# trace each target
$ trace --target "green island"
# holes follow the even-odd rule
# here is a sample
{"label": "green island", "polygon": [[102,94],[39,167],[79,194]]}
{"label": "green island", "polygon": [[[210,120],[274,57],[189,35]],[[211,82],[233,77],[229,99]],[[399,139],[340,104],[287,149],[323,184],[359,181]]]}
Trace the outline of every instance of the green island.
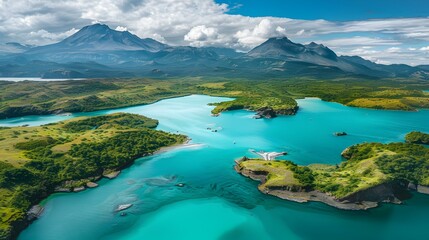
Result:
{"label": "green island", "polygon": [[0,81],[0,119],[30,115],[58,114],[72,112],[84,112],[151,103],[168,98],[199,94],[236,98],[234,100],[216,104],[213,114],[218,114],[224,111],[238,109],[257,110],[267,108],[272,112],[280,114],[295,114],[298,108],[295,99],[307,97],[318,97],[326,101],[337,102],[348,106],[379,109],[414,111],[420,108],[429,108],[429,94],[420,89],[429,89],[429,81],[414,79],[377,79],[359,78],[317,79],[310,78],[270,79],[255,79],[200,77],[189,78],[155,79],[138,78],[132,79],[93,79],[74,81],[56,81],[36,82],[32,81],[14,82]]}
{"label": "green island", "polygon": [[186,142],[187,137],[159,131],[153,129],[158,125],[158,121],[139,115],[119,113],[109,115],[87,118],[77,118],[67,121],[35,127],[0,127],[0,220],[0,239],[7,239],[11,237],[16,237],[18,232],[24,228],[36,217],[37,213],[27,214],[30,207],[38,203],[49,195],[55,192],[64,192],[81,191],[88,187],[97,187],[96,181],[103,177],[112,178],[116,176],[120,170],[132,164],[134,160],[140,157],[150,155],[161,148]]}
{"label": "green island", "polygon": [[424,133],[415,131],[408,133],[405,138],[406,142],[411,143],[422,144],[429,145],[429,134]]}
{"label": "green island", "polygon": [[342,155],[346,160],[338,165],[330,165],[314,164],[307,166],[299,166],[290,161],[268,161],[260,159],[249,159],[245,157],[236,161],[235,169],[242,175],[261,182],[258,188],[263,193],[276,196],[280,198],[298,202],[319,201],[341,209],[358,210],[376,207],[381,202],[400,203],[411,196],[409,190],[413,190],[422,193],[429,194],[429,149],[419,144],[407,143],[391,143],[387,144],[375,143],[364,143],[349,147],[343,151]]}

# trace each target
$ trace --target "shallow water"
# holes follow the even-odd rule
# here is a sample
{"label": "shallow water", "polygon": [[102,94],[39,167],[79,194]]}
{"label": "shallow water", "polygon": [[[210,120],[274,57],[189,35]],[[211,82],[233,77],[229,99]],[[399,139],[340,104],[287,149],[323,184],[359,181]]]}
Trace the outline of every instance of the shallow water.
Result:
{"label": "shallow water", "polygon": [[[336,164],[341,161],[340,152],[349,145],[366,141],[388,142],[401,141],[406,133],[413,130],[429,131],[429,111],[409,112],[370,110],[346,107],[339,104],[324,102],[317,99],[299,99],[300,110],[297,116],[285,116],[270,120],[262,119],[258,120],[252,119],[253,112],[243,111],[227,112],[216,118],[210,116],[211,107],[206,103],[222,101],[222,98],[195,95],[186,97],[166,100],[150,105],[80,114],[67,117],[49,116],[2,120],[0,125],[35,125],[64,120],[76,116],[105,114],[119,111],[143,114],[160,120],[159,129],[188,135],[199,145],[176,149],[160,154],[140,159],[131,167],[123,171],[116,180],[102,180],[99,188],[71,194],[56,194],[44,201],[46,209],[43,216],[22,233],[19,238],[23,240],[78,239],[220,239],[224,240],[249,239],[354,239],[427,239],[426,229],[429,212],[429,196],[417,194],[402,206],[386,204],[379,208],[364,212],[341,211],[320,203],[299,204],[264,195],[257,191],[257,183],[239,175],[233,171],[234,160],[245,155],[252,157],[249,149],[272,151],[287,151],[290,155],[283,157],[299,164],[324,163]],[[121,216],[113,211],[119,204],[134,203],[133,207],[125,211],[127,216]],[[343,137],[334,137],[332,132],[345,131],[350,135]],[[216,133],[209,131],[207,127],[221,129]],[[174,186],[179,183],[186,183],[184,188]]]}

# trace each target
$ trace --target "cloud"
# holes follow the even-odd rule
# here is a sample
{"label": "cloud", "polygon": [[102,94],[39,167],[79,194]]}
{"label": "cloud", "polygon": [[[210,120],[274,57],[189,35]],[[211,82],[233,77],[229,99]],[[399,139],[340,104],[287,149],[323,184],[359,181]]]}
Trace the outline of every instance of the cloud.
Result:
{"label": "cloud", "polygon": [[300,36],[304,34],[306,32],[304,31],[306,30],[302,29],[300,30],[295,34],[298,36]]}
{"label": "cloud", "polygon": [[249,29],[239,30],[234,36],[237,40],[240,45],[244,47],[251,46],[255,46],[265,41],[267,38],[285,36],[286,34],[286,29],[282,27],[278,24],[274,23],[269,19],[262,19],[253,29]]}
{"label": "cloud", "polygon": [[386,51],[389,53],[397,53],[401,52],[401,48],[395,47],[390,47],[392,48],[388,48]]}
{"label": "cloud", "polygon": [[216,28],[208,27],[207,28],[204,24],[199,26],[193,27],[184,37],[185,42],[186,41],[191,42],[191,45],[196,46],[203,46],[205,42],[209,42],[207,41],[209,40],[213,41],[217,39],[219,35]]}
{"label": "cloud", "polygon": [[401,42],[395,40],[383,39],[379,38],[367,37],[355,36],[357,37],[345,38],[340,38],[328,40],[324,40],[320,41],[322,43],[328,46],[335,47],[341,47],[360,46],[384,46],[397,45],[401,45]]}
{"label": "cloud", "polygon": [[[383,49],[374,50],[386,54],[387,48],[401,47],[403,53],[404,49],[415,48],[415,57],[422,63],[429,61],[427,51],[421,48],[429,39],[429,18],[385,19],[337,22],[322,20],[304,20],[270,17],[249,17],[227,13],[235,7],[217,3],[213,0],[101,0],[97,1],[73,0],[52,1],[48,0],[0,0],[1,9],[7,9],[0,12],[0,42],[16,41],[21,43],[42,45],[55,42],[70,35],[83,26],[99,22],[104,23],[121,31],[128,30],[144,38],[149,37],[171,45],[211,46],[230,47],[245,51],[261,43],[270,37],[287,36],[293,40],[303,42],[318,41],[340,52],[349,53],[364,46],[379,47]],[[392,56],[390,60],[394,62],[406,62],[411,60],[406,58],[400,59],[402,52],[390,52],[388,56]]]}

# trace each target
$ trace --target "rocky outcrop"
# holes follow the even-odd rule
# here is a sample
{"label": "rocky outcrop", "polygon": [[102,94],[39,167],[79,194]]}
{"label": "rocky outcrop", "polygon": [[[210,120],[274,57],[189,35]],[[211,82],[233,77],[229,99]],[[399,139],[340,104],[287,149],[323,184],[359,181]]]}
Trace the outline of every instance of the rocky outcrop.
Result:
{"label": "rocky outcrop", "polygon": [[256,113],[254,118],[258,119],[261,118],[265,118],[269,119],[274,118],[277,116],[276,112],[270,107],[265,107],[258,109]]}
{"label": "rocky outcrop", "polygon": [[335,136],[345,136],[349,135],[345,132],[336,132],[332,134]]}
{"label": "rocky outcrop", "polygon": [[416,187],[417,192],[425,194],[429,194],[429,187],[427,186],[417,185],[417,189]]}
{"label": "rocky outcrop", "polygon": [[121,171],[112,171],[114,172],[105,173],[104,172],[103,177],[110,179],[114,179],[115,178],[119,175]]}
{"label": "rocky outcrop", "polygon": [[352,156],[352,154],[349,147],[345,149],[341,152],[341,156],[345,158],[346,159],[350,159]]}
{"label": "rocky outcrop", "polygon": [[98,187],[98,184],[94,182],[90,182],[86,183],[86,186],[89,188],[93,188]]}
{"label": "rocky outcrop", "polygon": [[376,202],[374,203],[383,202],[400,203],[404,200],[410,197],[408,190],[407,192],[408,187],[408,183],[397,181],[392,181],[394,182],[389,182],[377,185],[373,187],[353,193],[346,197],[339,199],[339,201],[344,202]]}
{"label": "rocky outcrop", "polygon": [[295,115],[299,109],[299,106],[296,106],[292,107],[288,109],[286,109],[276,110],[276,114],[279,115]]}
{"label": "rocky outcrop", "polygon": [[298,106],[295,107],[287,109],[275,110],[271,107],[264,107],[257,109],[254,118],[258,119],[263,118],[269,119],[277,117],[279,115],[295,115],[298,110]]}
{"label": "rocky outcrop", "polygon": [[71,192],[70,188],[64,187],[58,186],[60,187],[56,187],[54,191],[55,192]]}
{"label": "rocky outcrop", "polygon": [[80,192],[85,190],[86,188],[82,186],[83,187],[75,187],[73,190],[73,192]]}
{"label": "rocky outcrop", "polygon": [[40,217],[41,214],[43,213],[44,209],[41,205],[35,205],[30,208],[30,209],[27,213],[27,218],[30,222],[31,221]]}

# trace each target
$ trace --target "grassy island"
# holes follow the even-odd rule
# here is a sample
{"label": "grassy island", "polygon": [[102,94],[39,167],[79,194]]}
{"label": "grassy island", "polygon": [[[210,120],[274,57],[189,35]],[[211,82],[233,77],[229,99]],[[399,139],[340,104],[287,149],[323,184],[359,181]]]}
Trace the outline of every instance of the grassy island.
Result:
{"label": "grassy island", "polygon": [[212,110],[212,114],[220,114],[221,112],[228,111],[232,110],[245,109],[253,111],[257,111],[266,107],[272,108],[275,113],[285,115],[292,115],[296,113],[298,106],[296,101],[289,97],[284,97],[278,96],[280,97],[240,97],[234,100],[225,102],[211,104],[217,107]]}
{"label": "grassy island", "polygon": [[365,209],[377,206],[377,202],[391,202],[398,203],[408,197],[408,189],[428,193],[429,179],[429,149],[421,145],[409,143],[392,143],[388,144],[374,143],[365,143],[352,146],[343,151],[342,155],[347,160],[338,165],[329,165],[315,164],[307,166],[299,166],[289,161],[267,161],[259,159],[250,159],[244,158],[236,163],[235,167],[238,172],[253,179],[261,181],[259,188],[262,192],[298,202],[315,201],[320,201],[342,209]]}
{"label": "grassy island", "polygon": [[98,180],[101,176],[127,167],[137,158],[148,155],[163,147],[185,142],[187,137],[154,130],[157,125],[158,121],[139,115],[118,113],[104,116],[85,118],[80,118],[58,123],[35,127],[0,128],[0,221],[0,239],[6,239],[14,235],[28,224],[27,210],[32,206],[55,191],[72,191],[77,189],[82,190],[88,183]]}

